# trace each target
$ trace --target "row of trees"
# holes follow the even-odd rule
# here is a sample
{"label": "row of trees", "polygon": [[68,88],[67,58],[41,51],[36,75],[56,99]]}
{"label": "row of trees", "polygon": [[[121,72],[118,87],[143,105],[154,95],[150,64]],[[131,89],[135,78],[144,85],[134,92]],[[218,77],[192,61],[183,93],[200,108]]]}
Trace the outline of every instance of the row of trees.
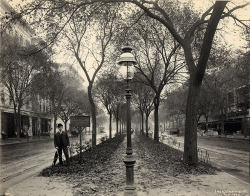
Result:
{"label": "row of trees", "polygon": [[[92,141],[93,147],[96,143],[96,107],[92,94],[93,84],[100,70],[107,65],[113,64],[118,54],[115,49],[123,43],[129,42],[136,49],[135,53],[138,63],[136,67],[139,76],[137,78],[140,82],[151,88],[154,94],[153,102],[154,108],[154,119],[155,123],[154,132],[154,139],[159,142],[159,126],[158,111],[162,93],[171,83],[178,83],[185,66],[186,74],[188,78],[188,92],[185,112],[186,114],[184,156],[184,161],[189,164],[196,164],[198,160],[197,155],[197,107],[200,92],[208,61],[216,31],[220,20],[227,17],[231,17],[239,24],[246,27],[244,23],[238,19],[233,14],[234,11],[246,6],[246,5],[235,6],[225,1],[217,1],[203,13],[199,14],[193,10],[193,6],[190,2],[183,5],[179,2],[175,1],[152,1],[130,0],[112,1],[114,0],[97,0],[73,2],[65,1],[35,1],[20,12],[23,14],[29,14],[33,13],[37,14],[32,19],[33,24],[37,23],[40,27],[48,30],[48,45],[51,45],[57,37],[67,39],[68,47],[84,72],[88,82],[88,96],[91,107],[92,121]],[[120,6],[131,8],[125,14],[119,10]],[[125,16],[132,16],[136,20],[128,20]],[[130,6],[132,4],[136,5],[136,7]],[[42,17],[45,21],[40,21]],[[97,32],[93,34],[93,29]],[[123,2],[132,3],[127,4]]]}
{"label": "row of trees", "polygon": [[[32,83],[33,75],[37,72],[41,71],[43,69],[43,65],[46,64],[47,55],[45,52],[41,53],[31,56],[25,55],[31,50],[35,50],[34,46],[23,46],[20,41],[16,37],[12,38],[7,34],[1,34],[1,64],[0,69],[1,77],[1,82],[5,88],[6,87],[8,92],[6,97],[9,97],[10,101],[13,105],[14,109],[14,123],[15,131],[20,138],[21,126],[21,110],[24,105],[29,103],[32,95],[30,94],[32,87]],[[5,93],[4,89],[1,90]]]}
{"label": "row of trees", "polygon": [[[109,137],[112,138],[112,123],[113,115],[116,122],[116,134],[120,133],[119,132],[119,123],[120,125],[120,130],[123,130],[125,128],[126,116],[126,108],[125,91],[126,85],[125,81],[118,77],[118,73],[114,71],[109,71],[111,72],[106,72],[101,75],[98,79],[97,84],[96,82],[94,94],[97,99],[97,101],[101,102],[106,109],[107,113],[109,116]],[[130,87],[132,91],[132,112],[139,111],[141,118],[142,129],[141,130],[144,135],[144,124],[146,125],[146,135],[148,136],[149,127],[149,123],[148,121],[150,113],[154,110],[153,103],[154,92],[148,87],[138,82],[134,79],[134,80],[130,81]],[[144,114],[146,122],[144,123]]]}
{"label": "row of trees", "polygon": [[65,125],[65,129],[67,129],[67,124],[71,116],[80,114],[85,113],[89,113],[89,104],[86,91],[78,84],[83,81],[79,76],[77,72],[72,69],[69,69],[69,65],[65,65],[67,70],[59,70],[64,67],[55,63],[51,63],[47,68],[42,69],[44,70],[34,75],[32,87],[32,93],[38,95],[43,99],[50,100],[51,104],[51,113],[53,114],[54,124],[54,134],[56,130],[56,124],[58,117],[63,121]]}
{"label": "row of trees", "polygon": [[39,102],[42,100],[47,100],[49,102],[50,110],[46,112],[53,114],[54,120],[54,132],[56,127],[56,121],[58,117],[62,119],[65,124],[65,129],[71,115],[73,115],[89,111],[89,105],[86,92],[83,89],[77,88],[80,78],[76,72],[68,71],[67,74],[60,71],[61,65],[52,62],[50,56],[51,50],[47,49],[35,54],[29,55],[32,51],[38,50],[34,45],[28,44],[24,45],[17,37],[12,37],[7,34],[2,34],[1,41],[2,45],[0,56],[1,54],[1,81],[0,81],[7,90],[2,89],[10,99],[14,109],[14,127],[18,137],[20,137],[21,129],[21,111],[24,105],[29,105],[33,111],[40,113]]}
{"label": "row of trees", "polygon": [[[222,132],[224,127],[223,124],[224,120],[226,120],[228,114],[228,110],[230,106],[230,101],[229,92],[233,92],[233,88],[245,87],[246,91],[249,91],[249,69],[247,63],[247,58],[249,62],[249,51],[243,52],[238,51],[236,55],[232,55],[231,51],[223,49],[223,51],[218,51],[217,56],[213,56],[213,60],[209,62],[210,67],[204,77],[203,84],[201,88],[197,103],[197,114],[196,118],[197,124],[202,116],[205,118],[206,125],[205,130],[206,132],[208,128],[207,126],[209,117],[215,119],[220,119],[222,126]],[[174,116],[178,119],[178,115],[183,115],[185,112],[184,108],[185,108],[187,96],[187,84],[184,84],[179,88],[170,93],[168,93],[166,102],[164,103],[165,111],[164,110],[165,115],[169,117]],[[241,97],[242,100],[237,100],[243,104],[241,110],[246,110],[248,106],[248,92],[243,93]],[[211,64],[216,62],[217,66]]]}
{"label": "row of trees", "polygon": [[113,115],[114,115],[116,122],[116,133],[120,132],[119,131],[119,121],[123,122],[124,115],[121,114],[121,108],[124,107],[124,99],[123,94],[122,84],[118,79],[115,73],[111,72],[106,72],[108,73],[103,73],[101,77],[98,80],[95,89],[95,95],[98,101],[102,103],[106,110],[108,115],[109,115],[109,138],[112,138],[112,119]]}

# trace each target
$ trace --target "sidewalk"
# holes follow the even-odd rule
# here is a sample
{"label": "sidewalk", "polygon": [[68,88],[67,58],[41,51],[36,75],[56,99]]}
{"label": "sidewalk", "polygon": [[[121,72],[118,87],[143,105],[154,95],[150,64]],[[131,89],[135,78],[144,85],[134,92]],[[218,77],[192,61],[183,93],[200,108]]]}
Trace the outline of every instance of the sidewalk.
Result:
{"label": "sidewalk", "polygon": [[[230,175],[224,172],[214,170],[205,166],[197,169],[191,169],[191,172],[183,169],[178,161],[179,151],[176,151],[166,145],[159,143],[155,143],[151,140],[136,136],[133,139],[133,149],[136,162],[134,170],[136,191],[136,196],[156,196],[199,195],[210,196],[219,195],[235,195],[246,196],[250,194],[250,188],[249,184]],[[21,196],[26,195],[38,196],[39,195],[65,195],[69,196],[74,195],[103,195],[112,196],[116,195],[120,196],[124,196],[125,178],[125,167],[123,161],[126,148],[126,138],[114,152],[108,160],[96,166],[86,173],[80,171],[74,174],[70,173],[59,176],[45,177],[36,176],[28,179],[12,187],[8,191],[9,195]]]}
{"label": "sidewalk", "polygon": [[233,139],[238,140],[249,140],[250,142],[250,136],[245,137],[242,135],[223,135],[209,136],[204,135],[202,136],[198,136],[202,138],[202,137],[206,138],[204,137],[208,137],[223,138],[232,139],[235,140]]}
{"label": "sidewalk", "polygon": [[48,136],[32,136],[30,137],[28,138],[30,139],[24,138],[12,138],[4,139],[0,139],[0,146],[10,145],[14,144],[29,143],[48,140],[54,139]]}
{"label": "sidewalk", "polygon": [[[219,146],[206,143],[203,143],[198,141],[198,155],[199,159],[203,161],[208,162],[218,168],[223,170],[232,175],[237,177],[246,182],[250,182],[249,173],[249,151],[246,151],[247,146],[240,148],[242,149],[231,148],[227,146],[219,145]],[[179,150],[184,151],[184,138],[182,137],[176,137],[172,136],[162,140],[161,138],[161,142],[166,144],[174,148]],[[238,146],[240,145],[238,144],[243,142],[244,141],[235,141]],[[246,144],[244,145],[248,145],[246,140],[245,142]]]}

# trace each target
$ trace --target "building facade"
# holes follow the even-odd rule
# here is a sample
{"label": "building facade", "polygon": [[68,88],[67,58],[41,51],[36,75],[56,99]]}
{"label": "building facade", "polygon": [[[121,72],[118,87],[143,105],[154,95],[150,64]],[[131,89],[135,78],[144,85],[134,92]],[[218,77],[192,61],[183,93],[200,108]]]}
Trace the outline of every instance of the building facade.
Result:
{"label": "building facade", "polygon": [[[38,96],[31,96],[30,94],[21,109],[21,130],[26,126],[28,127],[28,132],[29,136],[49,135],[53,127],[51,111],[51,105],[48,100],[42,99]],[[14,109],[13,102],[8,90],[0,80],[0,133],[1,131],[0,138],[7,137],[16,137],[16,133],[14,127]],[[33,31],[25,21],[21,20],[16,22],[9,28],[3,33],[1,33],[0,41],[1,47],[6,35],[7,36],[16,40],[23,46],[35,44],[36,38]],[[4,0],[0,0],[0,17],[3,17],[7,14],[15,12],[13,8]]]}
{"label": "building facade", "polygon": [[[208,122],[202,115],[198,123],[199,129],[205,130],[206,125],[209,130],[218,132],[218,134],[231,135],[236,134],[246,136],[244,137],[250,136],[250,84],[236,88],[232,88],[227,94],[226,101],[226,106],[225,104],[226,109],[224,114],[219,114],[215,117],[208,117]],[[175,133],[178,129],[182,135],[184,131],[185,119],[185,115],[183,114],[181,115],[173,115],[168,117],[166,121],[166,130],[170,133]]]}

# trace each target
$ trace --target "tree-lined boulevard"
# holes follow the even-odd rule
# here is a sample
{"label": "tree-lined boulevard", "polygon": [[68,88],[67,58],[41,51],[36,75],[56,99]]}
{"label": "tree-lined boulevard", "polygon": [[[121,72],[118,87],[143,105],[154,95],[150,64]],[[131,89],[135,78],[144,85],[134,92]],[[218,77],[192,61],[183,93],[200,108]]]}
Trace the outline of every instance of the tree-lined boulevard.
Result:
{"label": "tree-lined boulevard", "polygon": [[[193,175],[211,175],[223,184],[220,178],[225,175],[224,171],[219,171],[212,167],[225,164],[224,170],[238,177],[235,189],[245,187],[247,181],[250,176],[242,173],[247,171],[247,158],[246,153],[250,135],[249,80],[249,13],[243,16],[239,13],[249,10],[249,3],[244,1],[235,3],[228,1],[205,2],[203,8],[198,8],[195,1],[94,0],[58,1],[57,0],[11,2],[12,9],[1,16],[1,55],[0,74],[2,111],[6,113],[13,109],[13,119],[1,120],[0,122],[8,124],[1,127],[2,138],[17,137],[29,137],[28,129],[38,136],[46,129],[46,134],[53,138],[57,130],[57,125],[59,120],[64,124],[64,131],[73,136],[79,136],[79,132],[69,120],[75,116],[90,116],[90,127],[83,132],[91,134],[91,145],[83,141],[83,146],[75,145],[76,154],[84,148],[85,152],[73,156],[69,167],[52,166],[42,170],[41,175],[53,178],[54,175],[72,179],[76,176],[77,170],[79,175],[92,175],[98,182],[102,178],[106,179],[99,188],[89,186],[94,194],[108,195],[107,187],[117,194],[125,188],[124,194],[135,194],[138,187],[139,192],[167,186],[163,177],[159,177],[159,183],[151,183],[143,188],[140,183],[147,178],[143,179],[140,172],[148,172],[156,177],[158,171],[160,176],[169,175],[173,177],[170,181],[174,182],[176,176],[192,182]],[[48,158],[54,150],[50,140],[37,143],[41,148],[29,150],[35,143],[19,144],[15,146],[1,146],[1,170],[5,171],[7,176],[1,176],[3,181],[21,176],[29,170],[37,171],[48,166]],[[109,164],[115,167],[121,163],[111,161],[117,156],[120,161],[125,163],[126,172],[117,184],[113,181],[120,174],[117,169],[110,184],[103,189],[108,180],[103,175],[98,175],[105,169],[104,165]],[[181,149],[174,149],[164,144],[165,135],[176,135],[176,139],[182,143]],[[232,27],[238,35],[238,40],[243,42],[236,50],[226,38],[225,33],[229,34]],[[27,115],[26,108],[31,108],[32,113],[42,118],[52,118],[50,123],[44,121],[37,128],[35,124],[37,116],[25,121],[23,116]],[[27,28],[34,41],[29,42],[16,33],[17,24]],[[199,147],[211,151],[211,162],[203,163],[199,156]],[[14,166],[8,167],[9,162],[15,162],[15,154],[11,150],[19,152],[21,162],[17,160]],[[237,144],[237,140],[226,140],[227,134],[233,137],[241,137],[242,143]],[[82,184],[73,194],[84,195]],[[116,153],[122,150],[125,155],[124,160]],[[214,184],[209,180],[209,195]],[[140,187],[134,180],[134,176],[138,176]],[[148,165],[144,171],[140,170],[144,163]],[[237,160],[241,168],[237,174]],[[5,96],[9,98],[8,110],[6,100]],[[99,136],[104,132],[108,133],[105,137]],[[219,137],[208,136],[211,132]],[[190,186],[190,191],[199,191]],[[234,145],[239,146],[236,151]],[[207,191],[202,188],[201,193]],[[226,182],[225,187],[230,188]]]}

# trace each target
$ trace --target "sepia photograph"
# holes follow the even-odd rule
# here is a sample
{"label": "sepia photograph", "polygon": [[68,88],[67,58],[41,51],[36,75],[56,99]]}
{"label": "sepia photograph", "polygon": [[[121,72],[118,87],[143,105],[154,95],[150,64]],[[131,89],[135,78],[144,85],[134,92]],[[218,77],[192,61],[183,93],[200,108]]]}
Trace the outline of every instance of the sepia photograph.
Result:
{"label": "sepia photograph", "polygon": [[0,196],[250,196],[250,0],[0,0]]}

